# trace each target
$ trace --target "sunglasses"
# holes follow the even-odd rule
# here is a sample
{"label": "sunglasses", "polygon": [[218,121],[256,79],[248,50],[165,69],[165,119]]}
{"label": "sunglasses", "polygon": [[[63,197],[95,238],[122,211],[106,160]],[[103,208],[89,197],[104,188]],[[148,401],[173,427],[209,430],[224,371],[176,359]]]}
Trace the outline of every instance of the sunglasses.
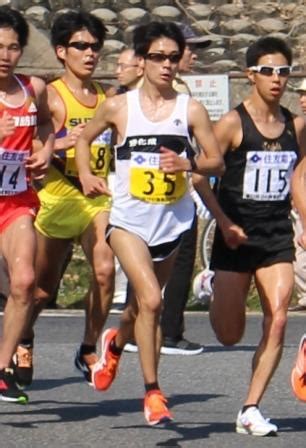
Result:
{"label": "sunglasses", "polygon": [[71,47],[76,49],[80,51],[84,51],[88,49],[89,48],[94,52],[99,52],[103,46],[98,42],[91,43],[82,41],[75,41],[73,42],[68,43],[67,47]]}
{"label": "sunglasses", "polygon": [[284,77],[288,77],[292,71],[292,67],[287,65],[281,66],[271,66],[259,65],[257,66],[253,66],[249,67],[249,70],[253,71],[265,76],[273,76],[271,75],[276,74],[279,76]]}
{"label": "sunglasses", "polygon": [[181,57],[181,54],[177,53],[166,54],[162,53],[155,53],[151,52],[153,53],[147,53],[145,57],[145,59],[147,59],[153,62],[159,63],[164,62],[168,59],[170,63],[176,64],[180,61]]}

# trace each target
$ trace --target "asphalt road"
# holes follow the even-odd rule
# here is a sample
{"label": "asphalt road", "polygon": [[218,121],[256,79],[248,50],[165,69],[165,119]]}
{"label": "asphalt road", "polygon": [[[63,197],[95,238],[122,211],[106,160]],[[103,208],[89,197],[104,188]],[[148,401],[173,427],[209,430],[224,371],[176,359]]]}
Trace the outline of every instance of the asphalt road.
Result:
{"label": "asphalt road", "polygon": [[[124,353],[120,366],[118,377],[110,390],[105,393],[98,393],[88,386],[73,366],[74,353],[82,336],[84,320],[82,315],[78,314],[41,317],[36,327],[35,368],[35,380],[28,392],[31,402],[25,406],[0,402],[0,448],[83,447],[115,448],[120,447],[198,447],[213,448],[283,447],[306,448],[306,405],[293,398],[289,383],[289,376],[300,337],[306,330],[306,314],[290,316],[283,356],[279,367],[261,404],[263,414],[270,417],[279,427],[278,437],[261,438],[235,434],[234,422],[246,392],[252,354],[257,343],[261,322],[260,315],[249,315],[245,336],[239,345],[230,349],[221,347],[216,341],[205,313],[191,313],[186,316],[187,337],[206,346],[205,352],[197,356],[162,356],[160,367],[160,383],[169,400],[176,421],[169,427],[151,428],[145,424],[142,411],[143,388],[137,354]],[[110,315],[108,326],[117,325],[118,315]]]}

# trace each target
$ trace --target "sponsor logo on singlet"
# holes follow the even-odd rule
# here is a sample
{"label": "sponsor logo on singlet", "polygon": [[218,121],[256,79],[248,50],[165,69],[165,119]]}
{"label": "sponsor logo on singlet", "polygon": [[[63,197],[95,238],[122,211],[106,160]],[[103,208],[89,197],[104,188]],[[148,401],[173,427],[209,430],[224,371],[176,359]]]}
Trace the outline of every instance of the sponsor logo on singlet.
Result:
{"label": "sponsor logo on singlet", "polygon": [[23,116],[15,116],[13,117],[15,125],[15,127],[27,127],[36,126],[37,124],[37,116],[35,115],[27,115]]}

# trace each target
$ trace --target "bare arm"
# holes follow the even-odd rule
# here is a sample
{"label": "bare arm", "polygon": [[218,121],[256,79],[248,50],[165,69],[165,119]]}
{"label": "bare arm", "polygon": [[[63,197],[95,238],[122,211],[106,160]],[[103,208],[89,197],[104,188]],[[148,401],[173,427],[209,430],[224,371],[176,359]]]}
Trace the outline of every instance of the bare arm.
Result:
{"label": "bare arm", "polygon": [[55,137],[54,134],[54,129],[49,110],[47,100],[47,92],[45,83],[42,79],[35,77],[31,77],[31,83],[34,90],[37,103],[37,116],[38,120],[37,127],[37,133],[42,145],[38,151],[34,151],[32,155],[28,159],[26,163],[26,167],[31,170],[34,178],[37,179],[42,179],[46,173],[51,160],[54,144]]}
{"label": "bare arm", "polygon": [[[234,223],[232,221],[224,212],[219,204],[215,195],[211,189],[208,180],[205,176],[200,176],[197,174],[193,174],[192,179],[194,186],[208,209],[215,218],[220,228],[226,243],[230,248],[234,249],[247,240],[247,237],[242,228]],[[240,119],[238,115],[235,111],[231,111],[224,115],[214,126],[214,132],[219,145],[220,150],[223,155],[230,149],[234,148],[239,145],[242,136]]]}
{"label": "bare arm", "polygon": [[200,155],[192,160],[182,158],[173,151],[165,147],[160,147],[160,168],[165,172],[171,173],[181,171],[190,171],[205,175],[221,175],[224,170],[224,162],[216,140],[208,114],[205,108],[198,102],[190,98],[188,109],[188,123],[196,139],[197,143],[200,147]]}
{"label": "bare arm", "polygon": [[219,176],[223,174],[224,170],[224,164],[222,155],[207,111],[201,104],[193,99],[190,99],[188,114],[188,121],[200,151],[199,155],[196,159],[196,166],[192,168],[195,173],[206,175],[214,175]]}
{"label": "bare arm", "polygon": [[303,231],[302,235],[299,238],[299,242],[304,249],[306,249],[306,182],[306,127],[304,119],[301,117],[295,117],[295,124],[296,132],[300,150],[300,161],[295,170],[292,177],[291,186],[292,197],[294,205],[298,211],[301,220]]}
{"label": "bare arm", "polygon": [[[52,120],[56,133],[60,130],[64,124],[66,111],[65,106],[62,99],[59,95],[56,89],[50,84],[47,87],[48,104],[51,115]],[[72,129],[67,132],[67,135],[55,139],[54,151],[60,151],[67,150],[75,146],[75,144],[78,138],[86,124],[82,123],[77,125]]]}
{"label": "bare arm", "polygon": [[79,173],[79,177],[83,187],[84,194],[88,196],[96,196],[102,194],[111,194],[105,181],[91,173],[90,164],[90,150],[91,144],[96,137],[108,128],[115,126],[114,117],[118,111],[120,100],[118,96],[113,98],[108,98],[101,104],[92,120],[87,123],[76,144],[76,163]]}
{"label": "bare arm", "polygon": [[247,239],[247,235],[246,235],[241,227],[232,222],[230,218],[226,215],[220,206],[214,193],[211,188],[208,180],[206,176],[202,176],[194,173],[192,176],[192,180],[194,187],[200,196],[205,205],[216,220],[219,227],[223,235],[225,241],[228,246],[232,249],[236,249],[239,245],[244,243]]}

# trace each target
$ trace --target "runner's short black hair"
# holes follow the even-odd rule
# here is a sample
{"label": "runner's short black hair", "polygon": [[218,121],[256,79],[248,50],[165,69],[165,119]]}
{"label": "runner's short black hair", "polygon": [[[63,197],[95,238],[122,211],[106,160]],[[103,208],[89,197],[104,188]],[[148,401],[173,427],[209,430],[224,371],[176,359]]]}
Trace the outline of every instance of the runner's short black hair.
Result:
{"label": "runner's short black hair", "polygon": [[86,12],[69,11],[58,16],[53,23],[51,30],[51,42],[54,48],[57,46],[61,46],[66,47],[69,43],[71,36],[78,31],[86,29],[91,34],[95,37],[102,47],[105,39],[107,29],[101,19],[90,13]]}
{"label": "runner's short black hair", "polygon": [[135,52],[137,56],[145,57],[148,52],[151,45],[154,41],[160,38],[165,37],[174,40],[177,44],[179,48],[179,52],[182,56],[185,48],[185,39],[182,32],[178,26],[173,22],[163,22],[153,21],[146,25],[142,25],[137,27],[134,31],[133,38],[133,44]]}
{"label": "runner's short black hair", "polygon": [[288,65],[292,65],[292,52],[290,48],[285,41],[281,39],[276,37],[269,36],[267,37],[263,37],[251,44],[246,53],[246,63],[247,67],[249,67],[257,65],[260,58],[265,55],[272,54],[280,53],[287,59]]}
{"label": "runner's short black hair", "polygon": [[18,36],[18,41],[22,49],[27,45],[28,41],[29,33],[29,25],[20,12],[8,6],[0,6],[0,28],[10,28],[14,30]]}

